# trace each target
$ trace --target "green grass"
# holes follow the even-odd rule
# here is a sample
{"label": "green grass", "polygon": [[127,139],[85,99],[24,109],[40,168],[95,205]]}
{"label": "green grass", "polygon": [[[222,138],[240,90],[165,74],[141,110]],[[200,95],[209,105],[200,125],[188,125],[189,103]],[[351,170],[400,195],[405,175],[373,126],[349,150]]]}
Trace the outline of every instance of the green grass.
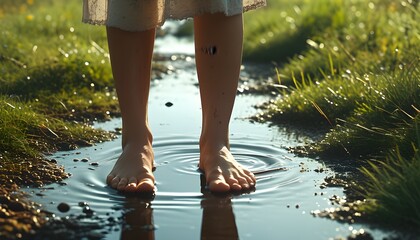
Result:
{"label": "green grass", "polygon": [[415,154],[410,158],[406,158],[402,157],[398,150],[390,154],[385,161],[375,162],[370,162],[370,167],[366,168],[362,168],[362,172],[371,180],[365,185],[363,190],[368,201],[363,207],[363,210],[371,213],[371,216],[390,225],[401,226],[408,225],[418,229],[420,226],[420,208],[419,204],[420,200],[420,154],[418,149],[415,149]]}
{"label": "green grass", "polygon": [[[102,120],[118,114],[117,102],[114,91],[108,53],[106,49],[106,37],[104,29],[94,27],[81,23],[81,4],[76,1],[14,1],[4,0],[0,5],[0,20],[2,24],[0,31],[0,98],[0,143],[2,167],[1,171],[2,179],[13,179],[12,183],[29,183],[21,181],[25,171],[37,172],[29,166],[42,165],[43,154],[58,150],[74,149],[80,146],[88,146],[95,142],[102,141],[110,138],[111,134],[93,128],[87,124],[94,120]],[[51,179],[47,174],[41,178],[45,180]],[[40,166],[38,173],[46,166]],[[28,166],[25,162],[32,162]]]}
{"label": "green grass", "polygon": [[[403,141],[406,128],[414,123],[418,113],[420,97],[419,54],[420,48],[418,44],[420,31],[417,25],[418,13],[418,6],[407,4],[405,6],[385,1],[367,3],[355,0],[347,2],[347,8],[358,13],[356,20],[352,13],[346,16],[347,21],[342,27],[326,29],[317,36],[318,42],[310,42],[312,46],[298,57],[291,58],[290,62],[278,68],[279,84],[286,85],[288,89],[280,90],[280,97],[272,104],[268,106],[266,115],[261,117],[277,122],[294,122],[305,126],[321,124],[332,127],[332,131],[328,133],[318,148],[322,152],[348,154],[355,156],[384,153],[396,144]],[[345,34],[343,39],[339,33]],[[375,10],[379,14],[372,14]],[[359,26],[356,31],[354,26]],[[318,68],[309,67],[314,65]]]}
{"label": "green grass", "polygon": [[[412,204],[418,202],[418,169],[420,89],[419,67],[420,53],[419,1],[370,0],[327,0],[323,1],[301,0],[269,0],[269,7],[245,13],[245,30],[244,57],[245,61],[274,62],[278,72],[272,75],[279,80],[279,98],[268,105],[265,114],[259,117],[278,123],[286,122],[315,127],[322,125],[329,131],[314,147],[318,154],[340,157],[348,157],[366,160],[374,157],[379,160],[362,169],[370,181],[363,184],[368,202],[365,210],[372,215],[392,217],[395,222],[402,220],[416,226],[420,223],[418,211]],[[108,135],[84,124],[96,119],[105,119],[118,114],[117,103],[113,86],[104,28],[95,27],[81,23],[81,1],[26,0],[22,1],[3,0],[0,5],[0,103],[0,143],[2,166],[1,174],[17,173],[13,181],[19,182],[17,178],[32,169],[24,162],[31,161],[40,161],[41,153],[59,149],[67,149],[105,139]],[[190,22],[178,33],[182,35],[189,35],[192,27]],[[414,209],[409,215],[409,205]]]}
{"label": "green grass", "polygon": [[325,4],[325,1],[316,1],[302,0],[292,1],[278,0],[276,1],[268,1],[268,7],[264,8],[245,14],[244,21],[245,28],[244,55],[244,59],[250,61],[268,61],[285,62],[290,58],[302,52],[308,48],[307,40],[315,36],[320,32],[330,28],[338,28],[344,24],[344,9],[342,0],[332,0]]}
{"label": "green grass", "polygon": [[[272,7],[262,11],[255,11],[247,20],[252,26],[244,31],[255,39],[246,43],[244,55],[251,60],[276,61],[277,70],[273,77],[281,87],[277,99],[267,104],[265,112],[256,117],[261,120],[268,120],[277,123],[291,123],[308,128],[323,126],[326,132],[320,141],[311,146],[315,153],[330,158],[348,158],[361,160],[378,159],[361,170],[371,181],[359,184],[365,187],[365,194],[370,200],[366,206],[367,212],[373,216],[386,216],[385,221],[403,222],[413,226],[419,226],[420,216],[416,204],[420,199],[417,185],[420,178],[418,164],[420,105],[420,29],[418,24],[420,18],[418,1],[399,1],[383,0],[366,1],[360,0],[338,1],[288,1],[271,1]],[[293,39],[292,43],[287,41]]]}
{"label": "green grass", "polygon": [[65,122],[59,119],[40,113],[26,103],[4,96],[0,96],[0,158],[1,162],[0,175],[0,183],[3,187],[7,187],[12,184],[23,185],[30,185],[34,184],[38,185],[59,180],[66,176],[61,168],[44,160],[44,153],[51,153],[57,150],[70,150],[75,149],[81,146],[91,146],[93,143],[108,140],[113,136],[109,133],[95,129],[88,125]]}

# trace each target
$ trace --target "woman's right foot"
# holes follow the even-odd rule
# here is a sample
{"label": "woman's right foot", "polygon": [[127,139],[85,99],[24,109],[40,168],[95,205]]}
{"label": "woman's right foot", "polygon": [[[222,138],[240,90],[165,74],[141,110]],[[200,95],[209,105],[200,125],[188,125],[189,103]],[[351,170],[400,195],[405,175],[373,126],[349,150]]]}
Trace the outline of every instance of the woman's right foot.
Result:
{"label": "woman's right foot", "polygon": [[107,184],[113,188],[123,192],[137,192],[144,193],[153,192],[155,189],[155,181],[153,173],[154,163],[154,155],[152,147],[152,142],[151,137],[141,141],[128,141],[124,144],[123,151],[121,155],[115,164],[112,170],[107,177]]}

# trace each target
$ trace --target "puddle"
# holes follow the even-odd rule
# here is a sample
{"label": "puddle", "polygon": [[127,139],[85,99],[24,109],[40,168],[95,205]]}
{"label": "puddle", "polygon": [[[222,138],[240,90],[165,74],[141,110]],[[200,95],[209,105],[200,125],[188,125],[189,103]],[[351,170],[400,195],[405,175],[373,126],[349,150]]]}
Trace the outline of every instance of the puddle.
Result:
{"label": "puddle", "polygon": [[[149,119],[154,136],[154,148],[157,169],[155,173],[157,192],[154,200],[149,200],[125,196],[106,186],[104,181],[114,162],[121,152],[120,139],[69,152],[59,152],[50,157],[57,160],[72,176],[64,181],[67,185],[59,184],[52,184],[43,189],[25,189],[33,195],[32,200],[41,203],[46,210],[54,213],[58,216],[81,215],[83,207],[78,206],[80,202],[87,202],[97,216],[106,219],[123,219],[121,226],[106,228],[105,239],[196,239],[302,239],[328,239],[340,236],[347,237],[354,230],[364,229],[377,239],[386,237],[387,233],[359,224],[345,224],[312,216],[311,211],[334,207],[328,199],[333,195],[344,196],[342,188],[319,188],[324,178],[334,173],[316,160],[297,157],[287,152],[286,147],[295,146],[309,139],[266,124],[252,123],[245,118],[256,112],[252,106],[265,100],[264,96],[238,95],[231,124],[231,147],[233,154],[239,162],[254,172],[281,168],[281,170],[258,174],[256,191],[247,194],[220,197],[201,192],[200,174],[197,170],[199,155],[198,142],[201,126],[201,112],[199,95],[193,57],[179,57],[174,61],[169,61],[175,70],[161,79],[152,82],[149,106]],[[96,127],[112,130],[121,126],[120,118],[109,122],[97,124]],[[70,211],[64,214],[57,211],[57,204],[64,202],[70,205]],[[326,171],[314,172],[322,166]],[[87,162],[73,160],[87,158]],[[99,163],[95,167],[89,163]]]}

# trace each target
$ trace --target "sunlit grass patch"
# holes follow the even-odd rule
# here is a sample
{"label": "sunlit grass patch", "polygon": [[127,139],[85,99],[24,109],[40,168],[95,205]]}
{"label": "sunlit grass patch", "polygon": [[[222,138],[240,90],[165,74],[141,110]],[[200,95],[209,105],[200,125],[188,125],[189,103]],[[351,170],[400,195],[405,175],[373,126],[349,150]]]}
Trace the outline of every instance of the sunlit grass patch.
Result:
{"label": "sunlit grass patch", "polygon": [[[260,60],[267,62],[276,61],[282,76],[283,84],[292,84],[292,75],[299,79],[302,72],[306,78],[323,78],[322,72],[329,72],[330,68],[329,58],[333,58],[336,74],[345,74],[347,70],[355,71],[360,74],[382,71],[392,71],[411,60],[419,56],[419,48],[417,43],[419,39],[418,16],[418,6],[416,2],[375,1],[350,0],[346,1],[289,1],[285,4],[282,0],[277,0],[268,8],[250,13],[245,19],[245,37],[244,56],[253,55],[267,55]],[[293,37],[296,32],[303,32],[302,36],[297,39]],[[286,58],[282,53],[290,51]],[[302,47],[296,48],[296,43]]]}
{"label": "sunlit grass patch", "polygon": [[58,150],[77,148],[79,146],[86,146],[98,141],[103,141],[110,138],[111,135],[101,130],[96,130],[88,125],[80,124],[74,124],[66,123],[58,119],[36,112],[31,106],[12,99],[4,97],[0,97],[0,144],[2,151],[1,153],[2,157],[13,159],[13,157],[40,157],[40,150],[43,152],[52,152]]}
{"label": "sunlit grass patch", "polygon": [[364,100],[360,99],[351,115],[338,121],[338,125],[328,134],[320,144],[320,151],[337,154],[344,151],[355,157],[362,155],[370,155],[374,154],[383,155],[390,149],[399,144],[403,152],[409,151],[411,141],[417,141],[416,139],[419,135],[411,134],[416,132],[414,126],[418,121],[420,114],[420,78],[419,67],[414,69],[402,71],[399,74],[378,76],[370,80],[377,84],[376,86],[370,84],[361,89],[360,94],[364,96]]}
{"label": "sunlit grass patch", "polygon": [[[40,184],[44,182],[58,180],[65,175],[63,171],[56,167],[50,166],[43,162],[43,154],[52,152],[58,150],[64,150],[75,149],[81,146],[89,146],[95,142],[105,141],[109,139],[113,136],[106,132],[95,129],[87,125],[66,123],[58,119],[34,111],[31,106],[9,98],[0,96],[0,156],[1,164],[0,173],[3,184],[28,184],[36,182]],[[38,177],[32,179],[27,175],[32,173],[32,176],[37,175]]]}
{"label": "sunlit grass patch", "polygon": [[316,36],[320,33],[331,27],[339,28],[344,22],[343,5],[341,0],[332,0],[327,3],[316,1],[286,1],[278,0],[269,2],[267,8],[252,12],[245,16],[245,28],[244,57],[246,60],[270,62],[269,61],[285,62],[290,58],[308,48],[307,41],[311,37]]}
{"label": "sunlit grass patch", "polygon": [[[326,29],[313,39],[306,40],[310,47],[307,51],[298,54],[287,64],[278,68],[279,84],[288,88],[279,90],[279,98],[267,106],[268,110],[262,118],[267,118],[275,122],[286,122],[290,121],[304,125],[317,125],[322,124],[336,128],[331,133],[327,135],[325,149],[343,149],[343,144],[350,142],[346,136],[355,136],[359,134],[364,139],[363,131],[373,127],[385,129],[377,132],[385,133],[387,129],[397,129],[394,125],[380,122],[390,116],[397,122],[406,122],[406,114],[395,115],[395,110],[402,106],[403,111],[409,114],[416,114],[413,109],[418,108],[419,84],[419,78],[418,69],[420,46],[414,42],[419,41],[419,31],[416,21],[418,15],[417,6],[413,3],[396,4],[388,1],[373,1],[369,3],[355,0],[341,3],[348,9],[345,24],[337,28]],[[362,149],[354,151],[356,156]],[[362,143],[359,138],[354,144]],[[333,144],[333,138],[338,144]]]}
{"label": "sunlit grass patch", "polygon": [[[322,140],[310,146],[312,152],[326,159],[357,159],[361,165],[368,159],[378,159],[371,162],[371,166],[363,169],[369,181],[357,183],[365,188],[366,197],[371,199],[365,207],[368,213],[390,223],[399,223],[419,227],[420,217],[417,205],[419,201],[419,159],[418,154],[420,110],[420,44],[419,12],[420,4],[416,1],[374,1],[349,0],[341,3],[345,10],[343,23],[329,28],[322,28],[316,33],[305,39],[307,47],[302,51],[298,51],[285,62],[277,65],[277,72],[273,79],[278,78],[279,93],[277,98],[266,105],[266,111],[256,117],[278,123],[288,123],[317,128],[324,126],[326,135],[320,136]],[[290,31],[283,27],[282,33],[289,37]],[[329,1],[315,1],[319,4],[329,4]],[[308,14],[318,14],[314,11]],[[303,18],[302,14],[296,18]]]}

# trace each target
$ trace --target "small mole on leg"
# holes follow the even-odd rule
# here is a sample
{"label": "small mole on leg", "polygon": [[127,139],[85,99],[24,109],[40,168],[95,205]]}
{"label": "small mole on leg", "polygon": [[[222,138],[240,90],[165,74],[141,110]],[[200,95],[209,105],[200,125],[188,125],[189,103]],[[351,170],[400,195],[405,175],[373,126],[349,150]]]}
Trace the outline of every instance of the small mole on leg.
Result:
{"label": "small mole on leg", "polygon": [[217,52],[217,47],[215,46],[209,46],[207,47],[202,47],[201,49],[203,53],[210,55],[215,55]]}

